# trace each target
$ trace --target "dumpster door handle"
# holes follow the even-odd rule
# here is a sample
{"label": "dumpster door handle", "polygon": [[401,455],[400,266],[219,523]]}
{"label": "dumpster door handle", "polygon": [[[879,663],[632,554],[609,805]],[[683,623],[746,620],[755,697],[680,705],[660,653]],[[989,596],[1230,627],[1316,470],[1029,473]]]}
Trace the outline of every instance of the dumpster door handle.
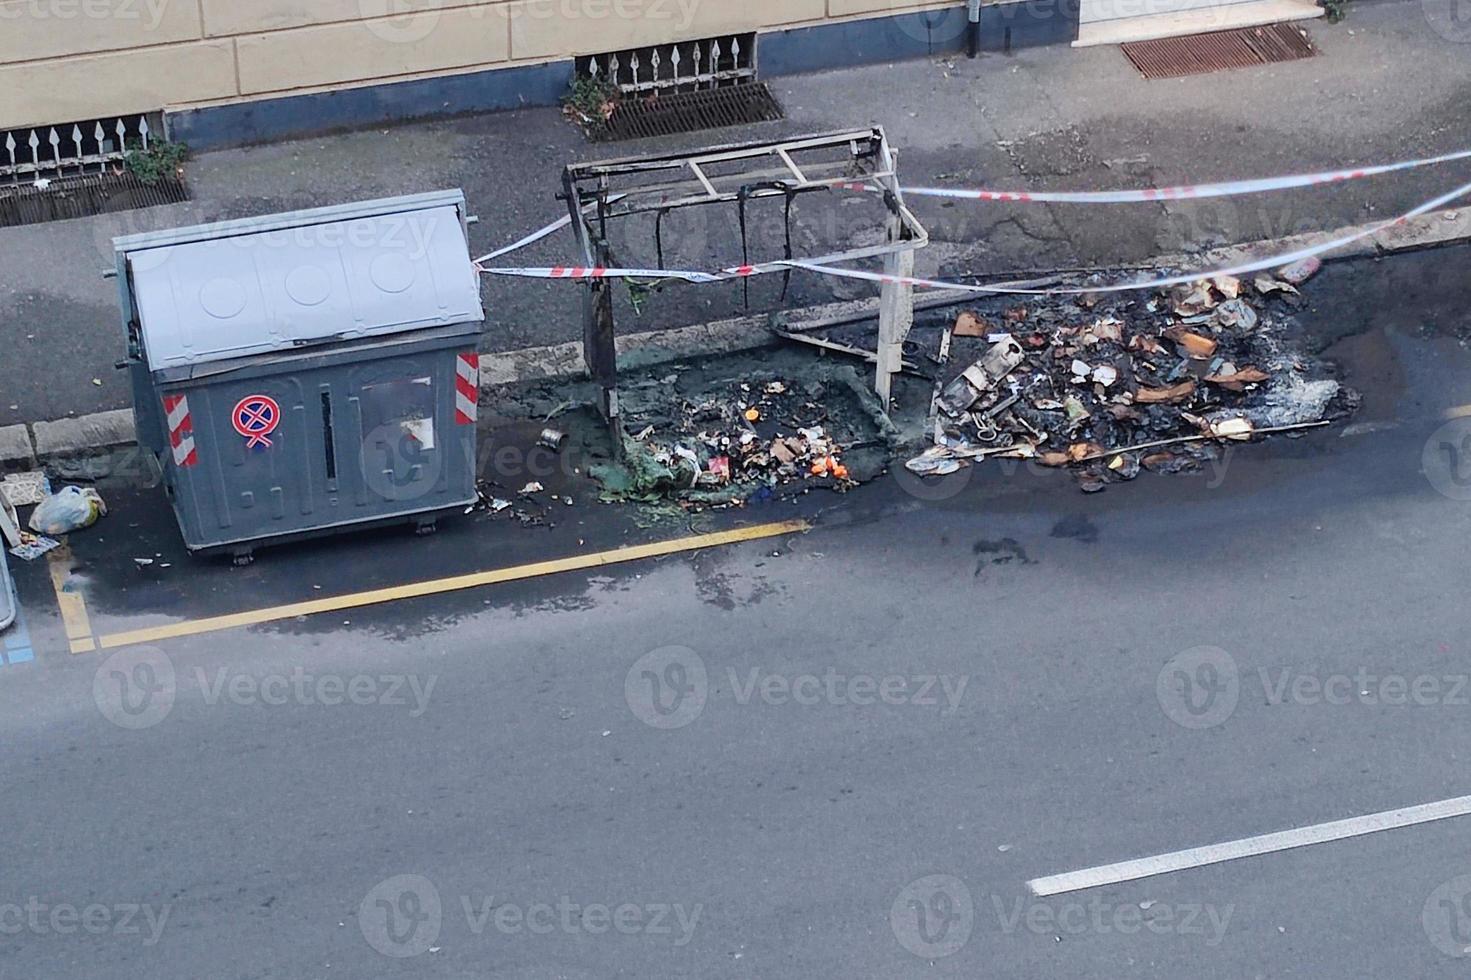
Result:
{"label": "dumpster door handle", "polygon": [[323,391],[320,396],[322,411],[326,475],[328,483],[328,489],[334,493],[337,489],[336,481],[337,475],[335,441],[330,391]]}

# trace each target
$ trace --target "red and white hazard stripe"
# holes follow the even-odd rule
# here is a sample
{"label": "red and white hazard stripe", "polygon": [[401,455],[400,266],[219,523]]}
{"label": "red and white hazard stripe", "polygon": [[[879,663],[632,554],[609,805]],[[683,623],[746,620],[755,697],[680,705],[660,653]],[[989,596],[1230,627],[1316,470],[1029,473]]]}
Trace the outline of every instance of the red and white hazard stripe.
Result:
{"label": "red and white hazard stripe", "polygon": [[180,467],[191,467],[197,465],[198,461],[187,395],[163,395],[162,402],[167,422],[174,464]]}
{"label": "red and white hazard stripe", "polygon": [[479,372],[479,353],[463,353],[458,355],[456,363],[456,423],[463,425],[475,424],[478,418]]}
{"label": "red and white hazard stripe", "polygon": [[587,267],[511,268],[493,268],[479,267],[483,274],[529,278],[586,280],[591,279],[679,279],[696,283],[710,283],[724,281],[728,276],[692,271],[621,268]]}

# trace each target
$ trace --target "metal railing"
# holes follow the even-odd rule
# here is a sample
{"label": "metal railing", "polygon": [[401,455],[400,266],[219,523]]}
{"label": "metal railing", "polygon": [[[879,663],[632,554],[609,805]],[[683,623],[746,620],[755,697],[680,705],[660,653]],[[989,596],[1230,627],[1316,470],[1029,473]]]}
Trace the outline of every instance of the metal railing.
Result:
{"label": "metal railing", "polygon": [[757,75],[756,38],[754,32],[666,44],[578,58],[577,71],[585,77],[608,80],[626,95],[659,91],[692,91],[754,81]]}
{"label": "metal railing", "polygon": [[104,172],[110,164],[121,161],[132,147],[147,149],[159,122],[157,115],[141,114],[0,131],[0,186],[43,182],[48,180]]}

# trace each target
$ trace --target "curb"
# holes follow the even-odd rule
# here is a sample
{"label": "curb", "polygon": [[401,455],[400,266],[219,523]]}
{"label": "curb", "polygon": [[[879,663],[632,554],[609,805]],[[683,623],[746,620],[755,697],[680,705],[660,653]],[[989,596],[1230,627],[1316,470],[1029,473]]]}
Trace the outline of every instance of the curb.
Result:
{"label": "curb", "polygon": [[[0,468],[32,467],[50,458],[97,452],[133,444],[136,440],[132,409],[121,409],[71,418],[0,427]],[[740,317],[680,328],[623,335],[617,338],[620,366],[634,368],[694,357],[706,357],[761,348],[782,342],[770,331],[770,315]],[[1323,255],[1325,260],[1371,257],[1471,240],[1471,207],[1431,212]],[[481,390],[490,390],[504,385],[576,377],[586,374],[579,341],[481,356]],[[1265,249],[1292,251],[1350,235],[1381,223],[1375,222],[1331,231],[1215,248],[1199,254],[1162,256],[1150,261],[1153,267],[1179,267],[1193,264],[1230,265],[1246,261]],[[796,330],[830,320],[844,321],[878,316],[878,297],[792,310],[782,316],[786,328]],[[930,309],[964,303],[976,294],[957,290],[926,293],[921,301]]]}

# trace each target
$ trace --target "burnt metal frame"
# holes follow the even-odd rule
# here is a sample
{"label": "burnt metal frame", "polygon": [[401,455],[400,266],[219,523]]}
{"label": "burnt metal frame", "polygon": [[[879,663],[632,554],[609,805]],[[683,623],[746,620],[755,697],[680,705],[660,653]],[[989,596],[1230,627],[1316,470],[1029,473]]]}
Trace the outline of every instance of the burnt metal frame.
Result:
{"label": "burnt metal frame", "polygon": [[[560,198],[567,204],[582,260],[588,269],[613,266],[607,239],[607,222],[632,215],[735,202],[743,208],[749,200],[829,189],[840,184],[864,183],[881,192],[888,212],[885,244],[845,250],[820,257],[824,263],[883,257],[889,270],[912,268],[913,250],[927,246],[929,234],[905,205],[897,178],[897,151],[891,148],[882,127],[715,147],[695,152],[626,158],[566,166]],[[612,432],[615,451],[622,453],[623,439],[617,388],[617,364],[611,281],[590,278],[585,281],[583,351],[589,374],[600,385],[600,409]],[[887,408],[890,380],[902,364],[897,349],[913,316],[903,314],[911,293],[909,287],[885,284],[881,310],[877,388]],[[847,149],[843,159],[798,163],[802,154]],[[773,157],[781,166],[716,173],[718,169],[768,161]],[[638,183],[639,178],[655,178],[652,183]]]}

